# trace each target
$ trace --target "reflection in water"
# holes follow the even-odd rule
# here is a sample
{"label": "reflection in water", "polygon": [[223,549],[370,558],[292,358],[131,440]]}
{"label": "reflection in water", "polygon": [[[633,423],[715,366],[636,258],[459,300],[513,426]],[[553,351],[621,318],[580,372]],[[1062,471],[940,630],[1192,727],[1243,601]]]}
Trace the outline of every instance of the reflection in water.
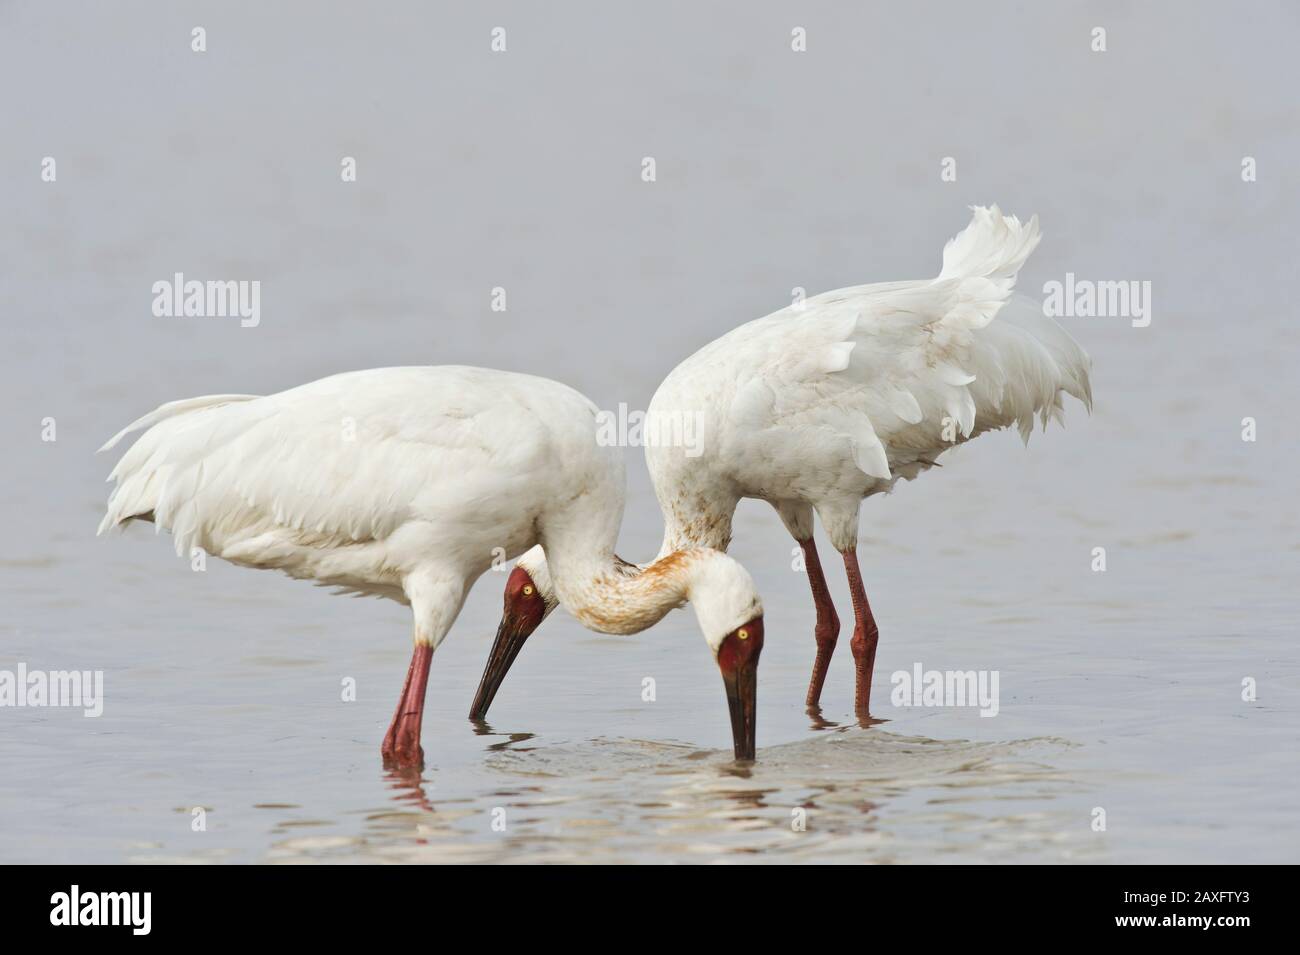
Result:
{"label": "reflection in water", "polygon": [[[728,754],[673,743],[602,739],[537,748],[512,749],[513,738],[487,748],[486,768],[504,784],[467,794],[438,794],[437,781],[415,772],[385,776],[399,810],[367,811],[362,834],[352,838],[299,836],[275,842],[272,858],[284,860],[543,862],[751,859],[887,862],[972,856],[993,862],[1055,845],[1061,858],[1088,858],[1091,844],[1074,811],[1044,809],[1073,784],[1047,760],[1071,746],[1062,740],[1036,739],[1013,742],[941,741],[871,730],[847,730],[765,748],[762,762],[737,765]],[[625,798],[629,790],[643,796],[634,802]]]}
{"label": "reflection in water", "polygon": [[488,746],[488,751],[500,751],[515,748],[525,752],[532,747],[517,747],[516,744],[535,738],[537,734],[529,732],[501,733],[493,729],[487,721],[482,719],[471,718],[470,722],[476,735],[483,736],[505,736],[506,738],[500,742],[494,743]]}
{"label": "reflection in water", "polygon": [[387,770],[384,777],[389,783],[389,788],[395,792],[394,801],[416,804],[423,811],[432,813],[434,809],[427,797],[424,788],[423,771],[409,767]]}
{"label": "reflection in water", "polygon": [[[805,712],[810,720],[810,727],[814,730],[840,730],[845,728],[844,724],[825,719],[821,707],[817,705],[808,706]],[[889,722],[889,720],[873,716],[869,713],[856,715],[855,724],[864,730]]]}
{"label": "reflection in water", "polygon": [[806,712],[810,719],[810,727],[814,730],[828,730],[841,728],[842,724],[824,718],[822,708],[817,705],[807,707]]}
{"label": "reflection in water", "polygon": [[864,715],[859,715],[856,719],[857,724],[860,728],[867,729],[889,722],[890,721],[884,718],[875,717],[868,713]]}

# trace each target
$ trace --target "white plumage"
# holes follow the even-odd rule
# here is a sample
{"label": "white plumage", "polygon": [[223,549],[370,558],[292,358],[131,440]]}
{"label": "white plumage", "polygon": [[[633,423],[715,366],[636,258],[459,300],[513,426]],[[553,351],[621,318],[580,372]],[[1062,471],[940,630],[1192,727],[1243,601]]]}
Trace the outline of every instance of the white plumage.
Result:
{"label": "white plumage", "polygon": [[939,454],[977,434],[1015,424],[1027,439],[1036,414],[1044,421],[1060,412],[1062,391],[1090,404],[1087,357],[1071,338],[1026,298],[1009,302],[1016,273],[1040,239],[1036,218],[1024,224],[993,209],[976,208],[973,223],[945,246],[943,272],[934,280],[874,284],[828,292],[739,327],[696,352],[668,375],[650,402],[648,418],[702,414],[702,454],[693,457],[681,446],[648,445],[645,455],[668,522],[665,544],[685,537],[697,546],[727,546],[734,506],[742,496],[767,500],[802,529],[799,512],[814,507],[838,550],[856,543],[859,502],[929,468]]}
{"label": "white plumage", "polygon": [[[698,549],[643,572],[621,562],[612,554],[625,500],[622,451],[597,444],[596,408],[581,394],[559,383],[526,375],[464,367],[409,367],[343,373],[269,396],[221,395],[172,402],[133,423],[103,446],[108,449],[133,430],[146,429],[109,476],[117,481],[99,531],[142,518],[171,531],[179,555],[197,547],[242,566],[274,569],[349,591],[391,598],[412,606],[416,655],[384,754],[405,762],[416,758],[428,657],[450,630],[472,582],[494,563],[541,542],[552,556],[548,587],[587,625],[606,632],[638,632],[689,598],[715,654],[730,632],[762,615],[750,576],[726,555]],[[525,622],[535,627],[555,603],[530,591]]]}
{"label": "white plumage", "polygon": [[[1061,393],[1073,395],[1090,408],[1089,359],[1080,347],[1032,301],[1012,295],[1016,274],[1040,240],[1036,217],[1025,223],[994,208],[974,207],[972,223],[944,247],[942,272],[934,279],[865,285],[825,293],[741,326],[700,349],[671,372],[654,395],[647,413],[646,433],[671,433],[665,423],[693,416],[701,428],[697,447],[648,442],[645,454],[666,525],[661,555],[685,547],[728,548],[736,503],[747,497],[769,501],[804,550],[818,612],[818,657],[807,702],[815,706],[839,627],[812,540],[814,510],[845,561],[855,606],[854,656],[858,663],[858,709],[866,713],[877,633],[860,579],[855,551],[861,501],[929,468],[944,451],[984,432],[1016,425],[1027,441],[1036,415],[1042,422],[1062,416]],[[539,576],[546,557],[533,550],[519,564]]]}

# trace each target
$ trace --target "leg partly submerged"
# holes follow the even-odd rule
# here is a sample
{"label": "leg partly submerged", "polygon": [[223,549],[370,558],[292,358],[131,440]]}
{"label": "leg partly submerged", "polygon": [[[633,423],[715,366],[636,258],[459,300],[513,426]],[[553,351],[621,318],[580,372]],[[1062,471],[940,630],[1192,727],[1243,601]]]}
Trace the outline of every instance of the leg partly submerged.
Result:
{"label": "leg partly submerged", "polygon": [[840,624],[825,578],[813,537],[798,542],[803,551],[805,568],[811,588],[816,610],[815,639],[817,648],[815,661],[806,699],[806,707],[811,708],[818,707],[828,667],[838,639]]}
{"label": "leg partly submerged", "polygon": [[420,766],[423,761],[423,752],[420,743],[423,711],[433,647],[427,644],[417,643],[414,649],[404,688],[391,724],[382,744],[381,751],[386,765],[403,767]]}
{"label": "leg partly submerged", "polygon": [[855,548],[851,547],[841,552],[844,560],[855,614],[855,628],[850,643],[856,667],[855,709],[859,717],[869,716],[870,692],[878,639],[878,630],[865,592]]}
{"label": "leg partly submerged", "polygon": [[468,588],[467,576],[459,568],[434,566],[409,575],[403,582],[403,588],[411,607],[414,621],[414,648],[403,692],[381,749],[386,766],[399,768],[422,768],[423,752],[420,743],[423,712],[432,656],[458,616]]}

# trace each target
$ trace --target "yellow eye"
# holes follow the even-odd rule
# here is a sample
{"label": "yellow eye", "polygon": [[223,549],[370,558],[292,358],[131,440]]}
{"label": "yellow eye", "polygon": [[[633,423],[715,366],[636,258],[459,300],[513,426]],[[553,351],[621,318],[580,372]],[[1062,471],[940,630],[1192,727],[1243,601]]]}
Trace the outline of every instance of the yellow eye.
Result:
{"label": "yellow eye", "polygon": [[749,633],[746,629],[742,628],[737,631],[737,638],[741,640],[745,640],[749,638]]}
{"label": "yellow eye", "polygon": [[526,585],[523,589],[523,594],[527,596],[531,596],[534,592],[534,588],[530,585]]}

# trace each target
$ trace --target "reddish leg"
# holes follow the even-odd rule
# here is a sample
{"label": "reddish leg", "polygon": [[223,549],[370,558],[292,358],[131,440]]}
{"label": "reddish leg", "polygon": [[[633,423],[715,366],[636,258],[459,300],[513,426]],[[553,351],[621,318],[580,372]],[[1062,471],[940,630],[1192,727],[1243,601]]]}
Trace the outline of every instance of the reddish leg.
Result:
{"label": "reddish leg", "polygon": [[810,536],[807,540],[799,542],[804,554],[805,569],[809,580],[816,609],[815,637],[817,648],[815,661],[805,705],[810,708],[818,706],[829,663],[837,642],[840,625],[827,585],[813,538]]}
{"label": "reddish leg", "polygon": [[868,716],[871,686],[878,639],[878,632],[865,591],[855,550],[851,548],[842,552],[850,588],[855,616],[855,628],[850,643],[856,666],[855,709],[859,716]]}
{"label": "reddish leg", "polygon": [[403,691],[392,722],[384,740],[381,750],[385,763],[400,766],[420,766],[423,762],[423,753],[420,743],[423,709],[433,647],[425,644],[417,644],[414,650]]}

